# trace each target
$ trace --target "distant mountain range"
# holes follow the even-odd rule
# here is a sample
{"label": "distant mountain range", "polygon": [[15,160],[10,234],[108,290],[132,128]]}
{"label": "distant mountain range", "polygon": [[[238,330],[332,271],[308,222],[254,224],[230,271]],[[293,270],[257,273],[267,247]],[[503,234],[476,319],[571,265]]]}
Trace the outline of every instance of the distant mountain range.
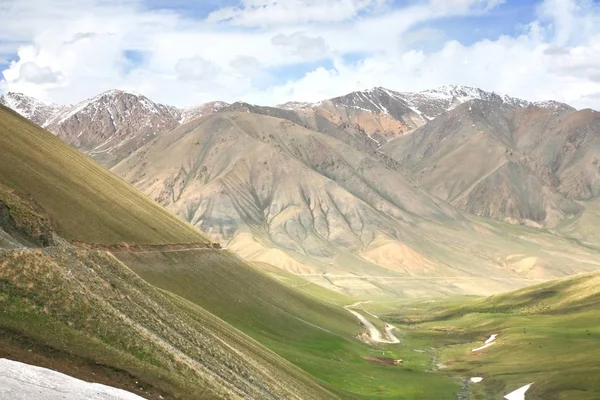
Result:
{"label": "distant mountain range", "polygon": [[[465,213],[414,184],[416,165],[429,157],[433,163],[445,158],[436,152],[420,152],[418,141],[404,143],[417,151],[414,157],[399,157],[398,168],[333,136],[344,129],[320,132],[282,118],[248,110],[241,103],[219,111],[215,104],[205,106],[211,114],[158,134],[112,169],[163,204],[255,262],[244,261],[77,150],[7,107],[0,104],[0,332],[1,392],[28,398],[88,398],[101,396],[154,399],[238,399],[455,398],[470,395],[500,396],[535,379],[528,396],[594,396],[598,391],[595,375],[600,276],[600,247],[557,232],[507,224]],[[396,142],[415,135],[439,150],[437,129],[455,164],[463,160],[457,154],[490,158],[478,170],[489,171],[500,141],[515,152],[560,146],[555,170],[559,179],[573,166],[585,165],[588,147],[594,155],[596,114],[505,104],[491,106],[486,100],[471,100],[435,118],[410,134],[391,140],[380,151],[404,149]],[[598,232],[600,209],[595,202],[577,200],[584,216],[561,226],[576,232]],[[590,273],[551,281],[492,297],[424,300],[424,296],[458,293],[494,293],[552,277],[594,270]],[[115,109],[99,109],[87,114],[101,118],[108,114],[120,125],[134,112],[142,112],[140,103],[122,99]],[[528,160],[509,154],[506,158],[533,176],[539,171]],[[468,387],[459,383],[474,375],[485,375],[486,383]],[[381,345],[382,336],[402,338],[400,343]],[[165,108],[146,104],[142,108],[159,115]],[[345,293],[334,293],[285,270]],[[393,299],[388,294],[420,297],[417,301]],[[460,186],[467,198],[479,186]],[[438,360],[448,366],[437,374]],[[65,111],[56,120],[74,117]],[[278,109],[252,107],[267,113]],[[548,348],[559,357],[545,357]],[[402,366],[393,367],[402,353]],[[466,130],[473,121],[478,131]]]}
{"label": "distant mountain range", "polygon": [[108,166],[114,165],[158,134],[165,132],[190,121],[220,111],[242,110],[287,119],[313,130],[331,135],[361,150],[377,149],[392,139],[419,128],[431,120],[465,102],[476,99],[483,100],[491,103],[522,107],[534,105],[544,108],[571,109],[567,105],[553,102],[535,103],[464,86],[445,86],[437,89],[414,93],[402,93],[380,87],[314,103],[303,103],[291,102],[275,107],[264,107],[242,103],[229,104],[217,101],[186,108],[181,108],[155,103],[143,95],[119,90],[111,90],[74,105],[61,106],[54,104],[46,104],[38,100],[19,93],[10,93],[0,96],[0,103],[12,109]]}
{"label": "distant mountain range", "polygon": [[[409,295],[427,293],[486,293],[523,285],[523,280],[557,276],[599,266],[585,254],[574,258],[565,235],[594,244],[600,235],[584,221],[595,221],[596,202],[600,199],[600,114],[591,110],[578,111],[568,105],[552,101],[536,103],[464,86],[447,86],[414,94],[376,88],[314,103],[287,103],[276,107],[217,102],[184,109],[158,104],[139,94],[112,90],[70,107],[47,105],[13,92],[0,97],[0,101],[100,162],[162,204],[249,260],[272,264],[332,288],[353,293],[384,292]],[[525,228],[490,225],[476,216],[492,218],[504,222],[553,229],[539,238]],[[438,284],[411,278],[446,276],[447,280]],[[517,229],[522,240],[515,241],[510,229]]]}
{"label": "distant mountain range", "polygon": [[43,127],[73,146],[81,150],[109,167],[140,147],[156,135],[174,128],[193,119],[218,111],[228,104],[221,102],[214,102],[188,108],[178,108],[155,103],[143,95],[119,90],[111,90],[72,106],[62,106],[47,104],[19,93],[10,93],[0,96],[0,103],[16,111],[38,125]]}

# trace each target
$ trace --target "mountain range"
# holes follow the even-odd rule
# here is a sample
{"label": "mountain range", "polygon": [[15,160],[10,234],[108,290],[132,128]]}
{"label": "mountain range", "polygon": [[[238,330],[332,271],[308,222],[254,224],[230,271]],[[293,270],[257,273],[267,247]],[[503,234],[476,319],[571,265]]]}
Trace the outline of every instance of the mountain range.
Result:
{"label": "mountain range", "polygon": [[[597,122],[595,110],[578,111],[564,104],[551,101],[535,103],[470,87],[448,86],[416,93],[405,93],[376,88],[314,103],[287,103],[274,108],[239,102],[231,104],[216,102],[184,110],[157,104],[138,94],[112,90],[71,107],[42,106],[38,101],[14,94],[3,95],[0,102],[14,105],[23,116],[51,115],[40,124],[68,143],[91,156],[166,207],[247,259],[279,267],[325,286],[348,293],[387,293],[409,295],[449,293],[488,293],[524,285],[528,281],[598,268],[595,249],[574,246],[569,237],[593,243],[598,236],[583,220],[598,200]],[[479,217],[515,224],[512,228]]]}
{"label": "mountain range", "polygon": [[[597,113],[552,102],[536,104],[493,94],[443,102],[437,116],[433,100],[419,109],[421,120],[390,101],[392,91],[376,89],[341,100],[270,107],[215,102],[186,110],[156,104],[138,94],[110,91],[66,110],[12,94],[1,99],[43,124],[74,127],[55,136],[0,104],[0,350],[2,393],[35,393],[40,398],[68,392],[38,370],[35,380],[27,379],[7,359],[51,369],[81,379],[123,389],[149,399],[303,399],[492,398],[526,390],[528,398],[597,398],[596,360],[600,215],[597,191]],[[380,94],[378,111],[351,107],[368,93]],[[368,127],[389,117],[397,121],[398,130]],[[318,116],[324,103],[336,108],[340,119]],[[443,297],[449,294],[480,294],[495,293],[490,298]],[[534,283],[538,284],[502,295],[496,293]],[[98,134],[106,147],[90,147]],[[85,138],[69,147],[64,139]],[[455,93],[480,93],[475,88]],[[162,123],[175,125],[159,132]]]}

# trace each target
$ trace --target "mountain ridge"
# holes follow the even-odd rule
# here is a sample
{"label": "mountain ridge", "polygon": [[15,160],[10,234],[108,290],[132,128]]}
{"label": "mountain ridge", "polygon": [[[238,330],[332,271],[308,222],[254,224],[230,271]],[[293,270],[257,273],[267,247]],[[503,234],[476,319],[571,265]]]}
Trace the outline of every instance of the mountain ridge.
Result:
{"label": "mountain ridge", "polygon": [[600,145],[597,133],[600,114],[590,110],[579,111],[553,103],[544,108],[533,104],[523,107],[508,106],[500,107],[486,100],[473,100],[446,113],[408,136],[395,139],[384,146],[381,150],[406,168],[410,177],[427,191],[453,204],[464,211],[498,219],[554,228],[563,220],[578,216],[584,208],[575,201],[592,201],[600,195],[600,174],[596,155]]}
{"label": "mountain ridge", "polygon": [[535,103],[466,86],[449,85],[419,92],[399,92],[380,87],[359,91],[313,103],[290,102],[274,107],[255,105],[242,102],[228,103],[217,101],[182,108],[153,102],[145,96],[131,91],[112,89],[70,106],[47,105],[25,95],[12,93],[0,96],[0,103],[10,106],[18,112],[103,164],[111,167],[158,135],[198,118],[217,112],[245,109],[252,112],[284,118],[313,130],[338,138],[355,148],[378,158],[392,168],[400,167],[378,149],[391,140],[419,128],[438,116],[469,100],[482,99],[522,107],[534,104],[543,107],[566,110],[571,106],[553,101]]}

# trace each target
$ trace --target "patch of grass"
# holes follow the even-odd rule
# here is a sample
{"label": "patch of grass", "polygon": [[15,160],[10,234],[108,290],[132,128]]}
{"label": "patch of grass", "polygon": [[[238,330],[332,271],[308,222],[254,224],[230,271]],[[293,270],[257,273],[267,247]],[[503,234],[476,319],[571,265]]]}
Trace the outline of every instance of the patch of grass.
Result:
{"label": "patch of grass", "polygon": [[88,242],[109,244],[121,242],[151,244],[198,242],[209,242],[204,235],[187,223],[158,205],[95,162],[73,149],[51,134],[38,127],[4,106],[0,106],[0,146],[2,153],[0,160],[0,183],[28,198],[34,198],[50,219],[59,235],[68,240],[80,240]]}
{"label": "patch of grass", "polygon": [[310,297],[326,303],[338,306],[343,306],[354,303],[358,300],[351,296],[330,290],[321,286],[308,281],[299,276],[272,265],[267,263],[259,262],[253,262],[252,265],[256,265],[261,270],[267,272],[269,276],[289,287]]}
{"label": "patch of grass", "polygon": [[[597,362],[600,357],[600,314],[597,310],[600,300],[600,273],[590,273],[562,279],[483,299],[439,300],[434,303],[416,302],[389,314],[388,318],[400,326],[404,333],[407,343],[423,342],[424,346],[435,348],[440,363],[446,366],[445,373],[466,378],[479,375],[484,378],[483,382],[469,385],[472,398],[479,399],[496,398],[531,382],[536,382],[527,394],[527,399],[552,400],[577,398],[588,400],[600,398],[600,367]],[[481,346],[490,334],[499,334],[495,345],[479,352],[471,352],[473,348]]]}

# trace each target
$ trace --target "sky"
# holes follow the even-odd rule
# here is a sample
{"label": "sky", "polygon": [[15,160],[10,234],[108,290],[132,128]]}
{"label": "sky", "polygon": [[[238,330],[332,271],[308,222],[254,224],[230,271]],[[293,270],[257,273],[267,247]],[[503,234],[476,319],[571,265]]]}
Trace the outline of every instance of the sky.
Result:
{"label": "sky", "polygon": [[568,103],[578,108],[600,109],[600,0],[189,0],[1,0],[0,5],[0,92],[20,92],[47,102],[72,104],[110,89],[129,90],[144,94],[155,101],[176,106],[188,106],[215,100],[230,101],[240,100],[263,105],[275,105],[290,101],[316,101],[378,86],[400,91],[417,91],[453,84],[473,86],[535,101],[552,99]]}

